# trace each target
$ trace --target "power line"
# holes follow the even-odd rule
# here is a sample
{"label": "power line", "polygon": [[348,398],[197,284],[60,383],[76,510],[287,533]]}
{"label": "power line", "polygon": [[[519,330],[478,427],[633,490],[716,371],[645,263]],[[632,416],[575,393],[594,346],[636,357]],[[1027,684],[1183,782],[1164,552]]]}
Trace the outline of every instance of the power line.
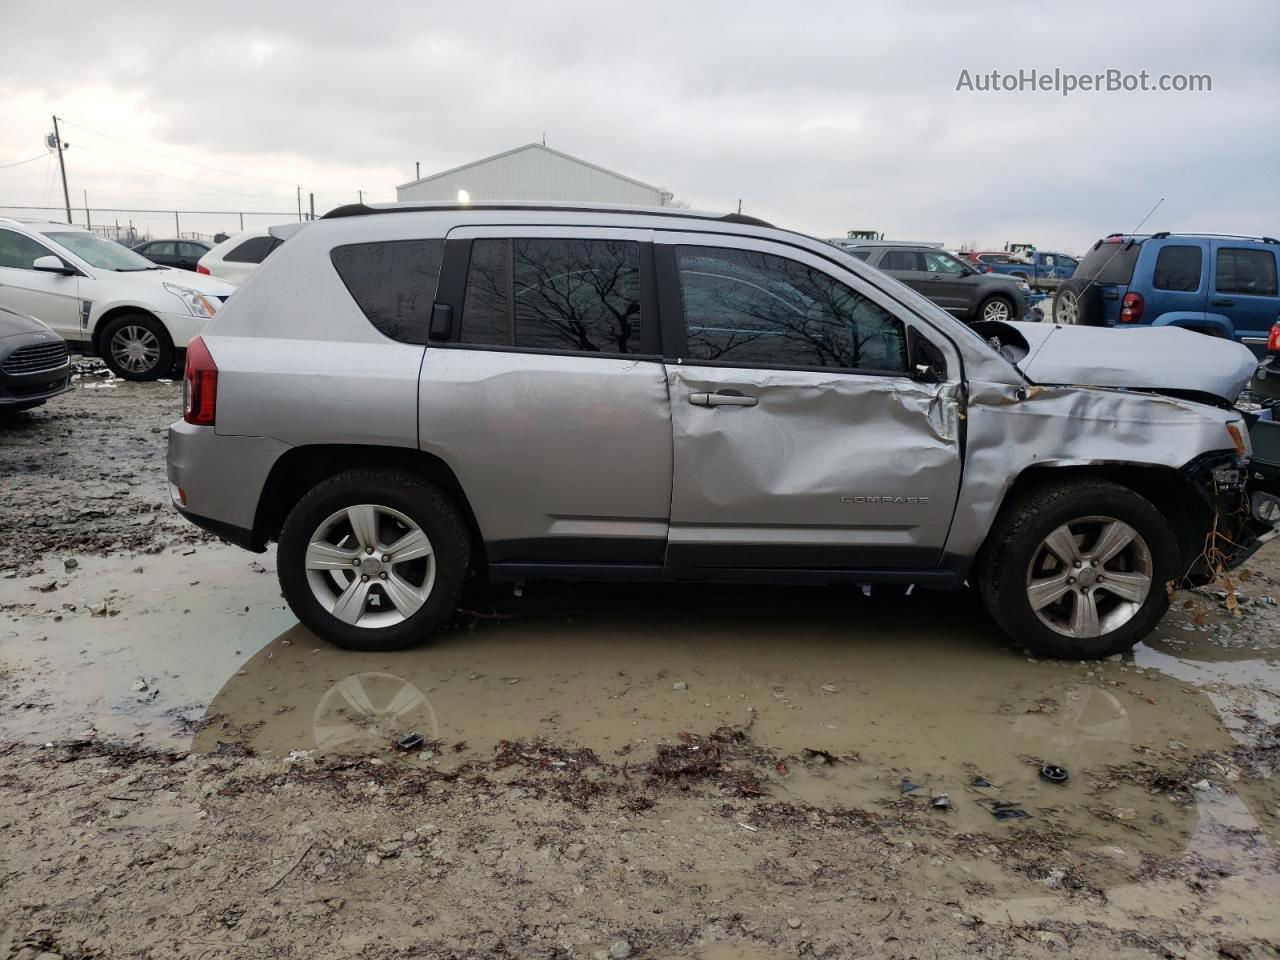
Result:
{"label": "power line", "polygon": [[165,158],[229,176],[234,176],[284,186],[295,186],[295,184],[282,181],[234,172],[192,161],[133,143],[121,139],[84,126],[64,118],[59,118],[64,123],[84,131],[142,151],[152,153]]}
{"label": "power line", "polygon": [[19,166],[49,156],[48,150],[45,153],[20,161],[0,165],[0,169],[4,169]]}
{"label": "power line", "polygon": [[116,157],[91,150],[86,150],[81,145],[78,149],[128,167],[157,176],[205,189],[234,196],[249,197],[277,200],[282,198],[278,196],[248,193],[228,190],[210,185],[184,179],[122,160]]}

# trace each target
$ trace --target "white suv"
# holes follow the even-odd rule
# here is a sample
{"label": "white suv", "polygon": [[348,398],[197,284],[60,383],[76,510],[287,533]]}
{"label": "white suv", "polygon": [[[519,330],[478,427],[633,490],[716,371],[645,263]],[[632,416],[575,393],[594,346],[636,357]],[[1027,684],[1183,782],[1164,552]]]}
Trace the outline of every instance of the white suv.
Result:
{"label": "white suv", "polygon": [[236,287],[224,281],[158,265],[116,243],[69,224],[0,219],[0,306],[37,317],[75,347],[100,355],[116,375],[131,380],[150,380],[169,375],[187,344],[202,328]]}
{"label": "white suv", "polygon": [[262,262],[282,242],[265,231],[246,231],[233,235],[200,257],[196,268],[198,273],[214,276],[236,284],[241,284],[248,280]]}

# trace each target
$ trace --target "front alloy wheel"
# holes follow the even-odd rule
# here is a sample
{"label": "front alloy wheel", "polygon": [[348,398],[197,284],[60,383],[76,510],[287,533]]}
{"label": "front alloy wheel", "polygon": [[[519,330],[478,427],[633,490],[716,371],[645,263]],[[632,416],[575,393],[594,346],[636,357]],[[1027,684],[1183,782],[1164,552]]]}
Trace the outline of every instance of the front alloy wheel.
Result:
{"label": "front alloy wheel", "polygon": [[1027,600],[1041,622],[1052,630],[1069,638],[1096,638],[1117,629],[1131,620],[1144,605],[1154,582],[1150,548],[1133,527],[1112,517],[1089,516],[1061,525],[1045,537],[1031,559],[1026,572]]}
{"label": "front alloy wheel", "polygon": [[1007,322],[1012,319],[1012,310],[1008,301],[1000,297],[992,297],[983,306],[980,319],[987,321]]}

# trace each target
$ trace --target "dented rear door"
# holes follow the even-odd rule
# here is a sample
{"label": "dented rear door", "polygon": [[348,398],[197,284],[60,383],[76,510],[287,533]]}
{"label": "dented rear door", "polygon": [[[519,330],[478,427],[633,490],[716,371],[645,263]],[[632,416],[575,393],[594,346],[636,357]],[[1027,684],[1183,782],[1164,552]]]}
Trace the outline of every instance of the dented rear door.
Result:
{"label": "dented rear door", "polygon": [[856,276],[803,249],[748,238],[687,234],[656,245],[673,433],[673,483],[667,563],[672,568],[921,569],[937,567],[953,514],[961,469],[958,408],[960,365],[949,344],[930,334],[947,371],[941,383],[926,383],[909,376],[908,321],[898,306]]}

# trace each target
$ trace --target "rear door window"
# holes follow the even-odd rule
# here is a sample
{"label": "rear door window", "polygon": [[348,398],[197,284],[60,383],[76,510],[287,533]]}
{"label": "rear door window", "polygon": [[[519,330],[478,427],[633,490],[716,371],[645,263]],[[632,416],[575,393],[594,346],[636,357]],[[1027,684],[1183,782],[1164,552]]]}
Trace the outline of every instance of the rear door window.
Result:
{"label": "rear door window", "polygon": [[443,256],[444,240],[434,239],[375,242],[340,246],[331,251],[331,261],[350,294],[370,322],[387,337],[408,343],[425,345]]}
{"label": "rear door window", "polygon": [[1133,273],[1141,248],[1141,243],[1128,241],[1102,242],[1086,255],[1075,272],[1074,278],[1104,284],[1128,285],[1132,280]]}
{"label": "rear door window", "polygon": [[228,262],[249,263],[260,263],[281,243],[276,238],[268,236],[250,238],[232,249],[223,256],[223,260]]}
{"label": "rear door window", "polygon": [[460,337],[463,343],[557,351],[614,354],[641,353],[640,247],[637,241],[569,238],[515,238],[474,240],[463,308]]}
{"label": "rear door window", "polygon": [[1271,251],[1243,248],[1219,248],[1216,261],[1216,293],[1264,296],[1277,296],[1277,273],[1275,256]]}
{"label": "rear door window", "polygon": [[1170,245],[1162,248],[1158,255],[1154,270],[1153,286],[1157,289],[1181,292],[1193,292],[1199,289],[1202,266],[1202,251],[1199,246],[1189,245]]}
{"label": "rear door window", "polygon": [[188,243],[181,243],[179,246],[179,252],[180,256],[191,259],[198,259],[206,253],[207,249],[196,244]]}
{"label": "rear door window", "polygon": [[686,325],[687,361],[729,363],[738,366],[772,366],[900,372],[906,370],[905,324],[877,304],[819,270],[799,262],[763,252],[694,246],[677,246],[676,255]]}
{"label": "rear door window", "polygon": [[891,250],[886,252],[879,266],[883,270],[908,271],[920,271],[924,270],[921,256],[918,252],[912,251]]}

